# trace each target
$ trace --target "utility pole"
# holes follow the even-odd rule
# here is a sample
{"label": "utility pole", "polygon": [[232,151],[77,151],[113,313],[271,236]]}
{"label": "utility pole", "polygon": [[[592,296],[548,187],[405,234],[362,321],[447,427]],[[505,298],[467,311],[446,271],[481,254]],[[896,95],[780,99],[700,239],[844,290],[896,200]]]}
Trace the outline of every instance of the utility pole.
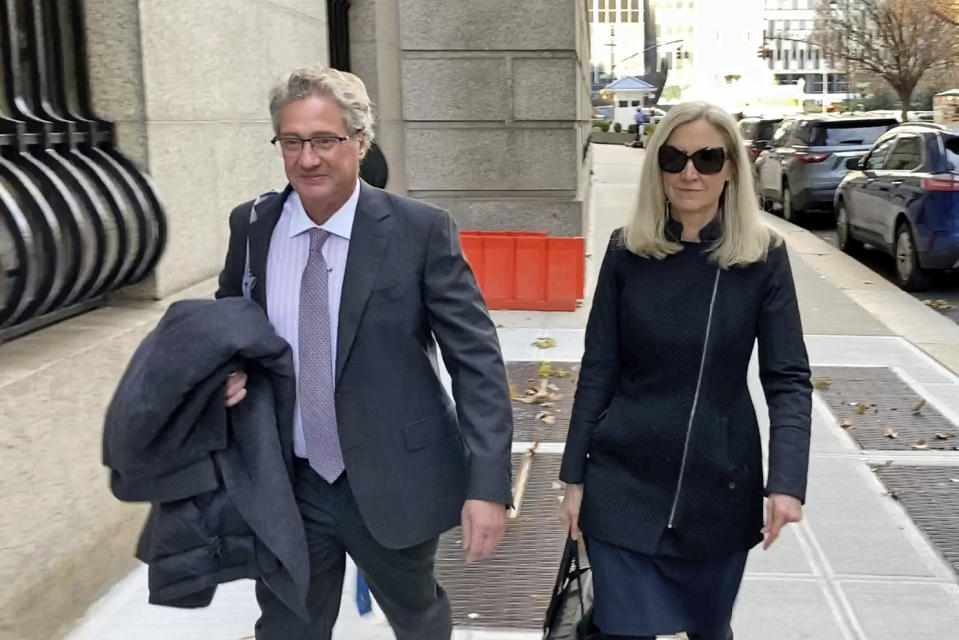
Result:
{"label": "utility pole", "polygon": [[615,34],[614,25],[610,24],[610,41],[605,46],[610,47],[610,81],[615,80]]}

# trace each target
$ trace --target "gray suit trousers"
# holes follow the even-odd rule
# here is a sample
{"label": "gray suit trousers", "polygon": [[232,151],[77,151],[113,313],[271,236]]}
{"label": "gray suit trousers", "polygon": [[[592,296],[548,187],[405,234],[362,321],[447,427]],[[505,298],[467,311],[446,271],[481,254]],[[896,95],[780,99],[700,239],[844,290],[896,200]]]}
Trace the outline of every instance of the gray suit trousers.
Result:
{"label": "gray suit trousers", "polygon": [[262,614],[255,627],[257,640],[329,640],[339,611],[345,566],[345,553],[350,555],[366,578],[375,599],[386,615],[398,640],[449,640],[452,633],[451,608],[446,592],[437,584],[434,574],[435,555],[438,542],[435,538],[414,547],[396,550],[384,547],[373,538],[359,512],[345,472],[331,486],[311,468],[306,460],[296,459],[296,476],[295,493],[304,522],[311,563],[311,582],[307,604],[312,619],[309,623],[301,619],[281,602],[261,580],[255,590]]}

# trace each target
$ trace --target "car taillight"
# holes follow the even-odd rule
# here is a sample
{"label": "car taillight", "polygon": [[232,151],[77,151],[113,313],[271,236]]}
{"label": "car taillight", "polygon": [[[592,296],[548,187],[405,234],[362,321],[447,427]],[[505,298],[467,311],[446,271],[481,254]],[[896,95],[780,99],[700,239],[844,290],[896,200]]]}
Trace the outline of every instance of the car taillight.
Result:
{"label": "car taillight", "polygon": [[922,184],[923,188],[929,191],[948,192],[954,192],[959,191],[959,176],[951,174],[937,174],[922,179]]}
{"label": "car taillight", "polygon": [[799,161],[805,164],[817,163],[822,162],[828,158],[832,154],[828,152],[823,153],[807,153],[797,154],[796,157]]}

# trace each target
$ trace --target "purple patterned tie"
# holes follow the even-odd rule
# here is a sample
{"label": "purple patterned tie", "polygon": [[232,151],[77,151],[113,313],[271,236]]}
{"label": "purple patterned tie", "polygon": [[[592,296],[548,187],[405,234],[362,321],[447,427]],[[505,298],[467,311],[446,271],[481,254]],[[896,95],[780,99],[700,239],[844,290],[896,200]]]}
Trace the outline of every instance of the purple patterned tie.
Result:
{"label": "purple patterned tie", "polygon": [[329,235],[326,231],[315,228],[310,230],[310,248],[308,261],[302,275],[299,310],[298,348],[299,354],[299,396],[301,419],[309,462],[312,468],[331,485],[341,474],[345,468],[338,436],[334,394],[328,288],[328,267],[321,250]]}

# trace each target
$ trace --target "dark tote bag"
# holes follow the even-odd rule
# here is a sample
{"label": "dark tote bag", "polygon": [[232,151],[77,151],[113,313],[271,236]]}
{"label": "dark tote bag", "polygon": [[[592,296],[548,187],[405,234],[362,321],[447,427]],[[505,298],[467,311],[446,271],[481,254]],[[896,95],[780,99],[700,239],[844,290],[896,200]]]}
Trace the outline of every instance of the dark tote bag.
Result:
{"label": "dark tote bag", "polygon": [[591,572],[589,566],[581,566],[578,543],[570,538],[567,538],[558,573],[544,621],[544,640],[587,640],[594,637],[591,622],[591,613],[593,598]]}

